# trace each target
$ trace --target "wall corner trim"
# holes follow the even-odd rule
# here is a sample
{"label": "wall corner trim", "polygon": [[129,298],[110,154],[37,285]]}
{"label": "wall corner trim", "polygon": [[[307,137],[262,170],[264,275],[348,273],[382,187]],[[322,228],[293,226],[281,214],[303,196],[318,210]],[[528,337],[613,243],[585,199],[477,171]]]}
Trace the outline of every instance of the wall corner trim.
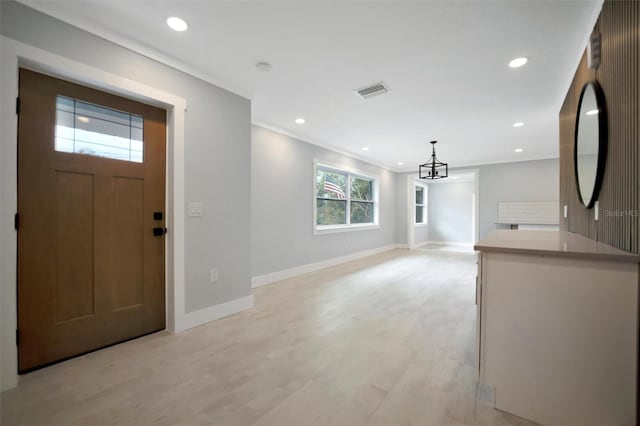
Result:
{"label": "wall corner trim", "polygon": [[353,253],[343,256],[303,265],[262,275],[252,277],[252,288],[256,288],[293,277],[305,274],[362,258],[392,250],[399,248],[406,248],[406,245],[392,244],[363,251]]}
{"label": "wall corner trim", "polygon": [[212,321],[216,320],[250,309],[254,307],[254,297],[252,293],[250,295],[239,298],[223,303],[185,314],[180,324],[180,329],[176,330],[176,332],[184,331]]}

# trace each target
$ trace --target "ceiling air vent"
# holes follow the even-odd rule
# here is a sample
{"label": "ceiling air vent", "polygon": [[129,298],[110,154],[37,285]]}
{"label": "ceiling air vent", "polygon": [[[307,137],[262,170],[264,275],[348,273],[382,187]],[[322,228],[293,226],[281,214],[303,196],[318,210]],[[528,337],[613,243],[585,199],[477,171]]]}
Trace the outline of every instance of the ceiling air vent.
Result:
{"label": "ceiling air vent", "polygon": [[359,96],[365,99],[377,96],[382,95],[390,91],[390,87],[383,82],[378,82],[356,90],[355,91]]}

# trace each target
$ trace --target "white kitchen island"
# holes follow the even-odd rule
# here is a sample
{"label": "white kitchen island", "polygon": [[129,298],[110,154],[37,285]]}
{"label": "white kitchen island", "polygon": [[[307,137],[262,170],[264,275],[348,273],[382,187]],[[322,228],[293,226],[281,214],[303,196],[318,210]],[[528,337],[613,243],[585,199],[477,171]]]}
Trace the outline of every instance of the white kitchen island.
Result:
{"label": "white kitchen island", "polygon": [[495,389],[495,408],[547,425],[636,425],[637,378],[638,374],[638,292],[640,256],[577,235],[560,231],[533,231],[497,230],[474,246],[479,252],[477,290],[478,315],[477,338],[478,379],[482,386]]}

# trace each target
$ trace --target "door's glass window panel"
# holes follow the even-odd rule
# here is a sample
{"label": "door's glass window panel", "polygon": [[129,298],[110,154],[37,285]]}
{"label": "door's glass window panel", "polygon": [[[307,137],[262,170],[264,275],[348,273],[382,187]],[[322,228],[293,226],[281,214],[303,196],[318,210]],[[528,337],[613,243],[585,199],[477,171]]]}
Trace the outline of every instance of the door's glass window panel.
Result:
{"label": "door's glass window panel", "polygon": [[58,96],[56,101],[57,103],[57,110],[60,111],[65,111],[73,113],[74,111],[74,100],[70,98],[59,96]]}
{"label": "door's glass window panel", "polygon": [[55,151],[89,155],[127,161],[142,163],[144,146],[143,139],[143,117],[58,95],[56,103],[56,122]]}

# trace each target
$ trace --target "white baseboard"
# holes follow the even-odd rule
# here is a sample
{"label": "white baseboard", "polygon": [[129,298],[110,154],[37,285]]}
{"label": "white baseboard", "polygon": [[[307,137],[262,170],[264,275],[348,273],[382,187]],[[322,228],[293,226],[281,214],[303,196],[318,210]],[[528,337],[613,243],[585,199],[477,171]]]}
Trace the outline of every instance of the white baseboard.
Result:
{"label": "white baseboard", "polygon": [[252,279],[252,288],[256,288],[292,277],[312,272],[329,267],[358,259],[398,248],[406,248],[406,245],[391,244],[389,245],[369,250],[353,253],[345,256],[333,258],[319,262],[303,265],[254,277]]}
{"label": "white baseboard", "polygon": [[448,246],[466,247],[471,248],[474,246],[474,243],[463,242],[459,242],[439,241],[428,241],[423,244],[443,245]]}
{"label": "white baseboard", "polygon": [[430,243],[429,241],[423,241],[425,242],[418,243],[411,246],[412,247],[407,246],[407,248],[414,249],[419,248],[426,245]]}
{"label": "white baseboard", "polygon": [[180,329],[182,331],[228,316],[235,314],[254,307],[254,296],[253,294],[236,299],[196,311],[185,314]]}

